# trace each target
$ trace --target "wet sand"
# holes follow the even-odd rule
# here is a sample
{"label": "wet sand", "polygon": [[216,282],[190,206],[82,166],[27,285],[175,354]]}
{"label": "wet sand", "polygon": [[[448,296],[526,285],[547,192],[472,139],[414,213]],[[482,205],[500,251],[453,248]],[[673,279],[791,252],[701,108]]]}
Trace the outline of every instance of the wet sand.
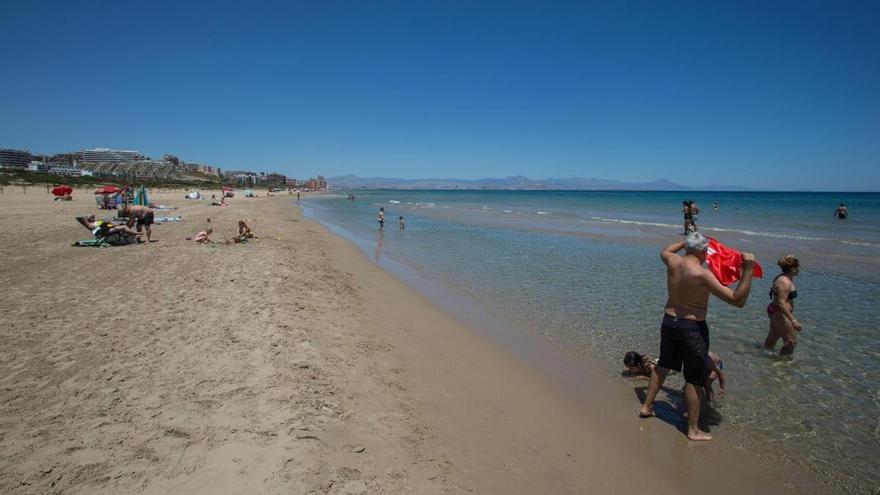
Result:
{"label": "wet sand", "polygon": [[[184,201],[182,191],[151,195],[152,201],[180,207],[157,215],[182,215],[183,221],[154,227],[155,244],[112,248],[73,248],[70,243],[90,236],[72,217],[97,212],[90,193],[78,189],[73,202],[53,202],[44,190],[7,187],[0,197],[0,281],[4,288],[0,320],[0,490],[5,493],[243,493],[632,493],[640,489],[658,493],[829,493],[803,474],[762,465],[726,441],[721,430],[712,444],[693,444],[668,422],[635,418],[640,383],[607,382],[587,367],[568,362],[538,341],[525,343],[540,350],[528,353],[554,365],[554,375],[525,363],[511,351],[464,326],[370,261],[354,246],[301,217],[288,196],[231,199],[229,207],[209,207],[210,201]],[[234,234],[238,217],[249,220],[260,240],[244,245],[200,246],[183,238],[205,228],[210,216],[217,240]]]}

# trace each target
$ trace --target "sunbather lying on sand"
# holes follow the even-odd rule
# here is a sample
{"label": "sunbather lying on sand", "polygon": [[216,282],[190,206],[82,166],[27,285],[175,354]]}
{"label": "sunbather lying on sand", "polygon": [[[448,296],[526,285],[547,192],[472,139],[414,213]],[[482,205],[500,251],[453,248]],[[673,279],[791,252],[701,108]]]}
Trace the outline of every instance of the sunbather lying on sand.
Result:
{"label": "sunbather lying on sand", "polygon": [[117,225],[101,220],[96,220],[95,214],[87,217],[76,217],[77,221],[86,227],[97,237],[106,237],[106,236],[119,233],[132,236],[140,237],[140,233],[139,233],[125,225]]}

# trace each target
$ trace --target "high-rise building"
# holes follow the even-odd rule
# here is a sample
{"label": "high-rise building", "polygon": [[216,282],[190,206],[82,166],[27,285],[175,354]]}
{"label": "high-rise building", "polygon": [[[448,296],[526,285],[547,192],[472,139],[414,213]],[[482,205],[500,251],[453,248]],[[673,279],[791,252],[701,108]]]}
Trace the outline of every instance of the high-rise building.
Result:
{"label": "high-rise building", "polygon": [[82,151],[82,163],[87,164],[91,164],[110,163],[134,161],[143,158],[138,151],[130,150],[115,150],[104,148],[96,148]]}
{"label": "high-rise building", "polygon": [[11,149],[0,149],[0,166],[19,167],[25,168],[29,166],[32,158],[31,154],[27,151]]}

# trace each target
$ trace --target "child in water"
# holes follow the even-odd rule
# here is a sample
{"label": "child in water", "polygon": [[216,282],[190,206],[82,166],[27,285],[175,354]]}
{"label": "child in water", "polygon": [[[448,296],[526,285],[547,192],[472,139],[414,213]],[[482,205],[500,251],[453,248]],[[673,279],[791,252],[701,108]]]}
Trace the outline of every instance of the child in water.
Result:
{"label": "child in water", "polygon": [[649,378],[658,361],[656,358],[651,358],[640,354],[634,351],[628,351],[624,358],[624,364],[631,376],[643,378]]}
{"label": "child in water", "polygon": [[[723,371],[723,361],[717,353],[710,351],[708,353],[709,358],[707,364],[708,372],[704,388],[705,396],[707,401],[712,401],[714,396],[712,385],[717,379],[720,393],[723,396],[725,392],[725,377]],[[650,377],[652,372],[657,365],[658,359],[645,356],[634,351],[630,351],[625,354],[623,362],[630,376],[646,379]]]}
{"label": "child in water", "polygon": [[400,230],[404,230],[405,228],[404,216],[399,216],[399,226]]}

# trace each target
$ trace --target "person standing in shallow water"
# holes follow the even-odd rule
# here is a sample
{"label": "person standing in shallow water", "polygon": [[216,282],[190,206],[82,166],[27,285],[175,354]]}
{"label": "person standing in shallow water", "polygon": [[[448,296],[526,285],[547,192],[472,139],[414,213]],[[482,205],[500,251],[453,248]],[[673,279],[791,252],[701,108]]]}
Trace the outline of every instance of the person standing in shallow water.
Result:
{"label": "person standing in shallow water", "polygon": [[793,301],[797,296],[797,291],[792,280],[799,274],[799,260],[790,254],[778,260],[778,264],[782,271],[773,281],[770,292],[771,301],[767,307],[767,313],[770,320],[769,331],[764,343],[764,350],[772,353],[778,340],[782,338],[783,344],[779,351],[779,355],[792,355],[797,342],[797,333],[802,330],[802,326],[793,313]]}
{"label": "person standing in shallow water", "polygon": [[379,230],[383,230],[384,228],[385,215],[384,212],[384,207],[380,207],[379,210],[378,214],[378,218],[377,218],[379,226]]}
{"label": "person standing in shallow water", "polygon": [[842,220],[847,218],[848,214],[848,210],[845,204],[844,203],[840,203],[839,207],[835,210],[835,217]]}
{"label": "person standing in shallow water", "polygon": [[[707,255],[708,238],[696,232],[688,235],[685,240],[671,244],[661,251],[660,256],[667,268],[667,285],[668,295],[661,327],[660,355],[657,365],[652,371],[648,390],[639,412],[640,417],[654,416],[653,403],[670,370],[681,371],[684,366],[685,390],[685,399],[687,410],[687,435],[690,440],[699,441],[711,440],[712,436],[698,428],[701,403],[697,387],[705,387],[710,366],[708,353],[709,333],[706,318],[710,294],[736,307],[743,307],[749,295],[755,259],[751,253],[742,253],[742,277],[735,291],[721,284],[709,270],[703,266]],[[686,250],[683,256],[677,255],[682,249]]]}

